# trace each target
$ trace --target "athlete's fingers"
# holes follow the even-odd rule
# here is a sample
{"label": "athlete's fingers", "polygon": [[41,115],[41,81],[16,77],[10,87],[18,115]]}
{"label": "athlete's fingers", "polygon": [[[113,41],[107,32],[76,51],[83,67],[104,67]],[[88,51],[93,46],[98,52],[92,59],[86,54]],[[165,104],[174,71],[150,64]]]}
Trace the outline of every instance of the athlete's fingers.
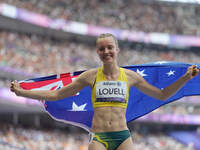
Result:
{"label": "athlete's fingers", "polygon": [[192,76],[194,76],[198,75],[199,71],[199,69],[195,67],[194,67],[192,71]]}
{"label": "athlete's fingers", "polygon": [[20,87],[17,81],[18,80],[15,80],[11,82],[10,89],[12,92],[15,92],[16,88],[19,88]]}

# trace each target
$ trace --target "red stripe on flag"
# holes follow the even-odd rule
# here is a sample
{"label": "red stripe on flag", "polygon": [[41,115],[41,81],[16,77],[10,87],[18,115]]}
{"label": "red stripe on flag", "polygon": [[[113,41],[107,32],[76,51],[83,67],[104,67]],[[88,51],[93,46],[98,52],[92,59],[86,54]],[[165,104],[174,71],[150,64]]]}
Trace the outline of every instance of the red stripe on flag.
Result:
{"label": "red stripe on flag", "polygon": [[61,73],[60,78],[53,79],[49,80],[41,81],[29,82],[31,83],[27,82],[21,82],[20,85],[23,89],[30,90],[36,88],[40,88],[47,85],[55,82],[62,81],[64,86],[72,82],[72,77],[71,79],[70,73],[64,73],[66,74],[62,74]]}

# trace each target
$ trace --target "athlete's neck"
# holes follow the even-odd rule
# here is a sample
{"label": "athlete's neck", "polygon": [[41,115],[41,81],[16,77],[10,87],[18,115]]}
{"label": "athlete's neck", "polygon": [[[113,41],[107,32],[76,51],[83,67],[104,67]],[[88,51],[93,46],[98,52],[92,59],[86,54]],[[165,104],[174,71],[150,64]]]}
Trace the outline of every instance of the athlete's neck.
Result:
{"label": "athlete's neck", "polygon": [[103,67],[103,71],[104,75],[110,76],[111,74],[111,76],[119,73],[119,67],[116,63],[114,64],[104,64]]}

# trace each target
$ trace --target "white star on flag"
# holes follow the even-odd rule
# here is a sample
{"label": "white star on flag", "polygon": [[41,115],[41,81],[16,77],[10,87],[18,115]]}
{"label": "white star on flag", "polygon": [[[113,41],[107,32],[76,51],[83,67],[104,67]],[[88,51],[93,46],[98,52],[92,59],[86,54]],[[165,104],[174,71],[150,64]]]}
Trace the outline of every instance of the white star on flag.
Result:
{"label": "white star on flag", "polygon": [[155,62],[155,64],[163,64],[168,62],[166,61],[159,61]]}
{"label": "white star on flag", "polygon": [[176,75],[173,73],[176,71],[171,70],[167,73],[165,73],[169,76],[168,77],[172,75]]}
{"label": "white star on flag", "polygon": [[138,68],[136,72],[142,76],[143,78],[143,76],[147,76],[147,74],[144,74],[144,72],[145,70],[140,71]]}
{"label": "white star on flag", "polygon": [[72,111],[86,111],[85,108],[85,106],[88,104],[86,103],[84,104],[79,106],[74,102],[73,101],[72,107]]}

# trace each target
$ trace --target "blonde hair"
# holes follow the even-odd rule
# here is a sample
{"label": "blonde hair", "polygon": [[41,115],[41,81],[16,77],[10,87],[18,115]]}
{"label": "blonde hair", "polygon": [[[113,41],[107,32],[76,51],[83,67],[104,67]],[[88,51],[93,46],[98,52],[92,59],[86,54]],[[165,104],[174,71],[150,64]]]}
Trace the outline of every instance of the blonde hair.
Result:
{"label": "blonde hair", "polygon": [[102,33],[104,34],[100,34],[97,38],[96,43],[97,43],[99,39],[108,37],[112,37],[114,40],[117,47],[119,47],[118,42],[116,38],[113,34],[109,33]]}

